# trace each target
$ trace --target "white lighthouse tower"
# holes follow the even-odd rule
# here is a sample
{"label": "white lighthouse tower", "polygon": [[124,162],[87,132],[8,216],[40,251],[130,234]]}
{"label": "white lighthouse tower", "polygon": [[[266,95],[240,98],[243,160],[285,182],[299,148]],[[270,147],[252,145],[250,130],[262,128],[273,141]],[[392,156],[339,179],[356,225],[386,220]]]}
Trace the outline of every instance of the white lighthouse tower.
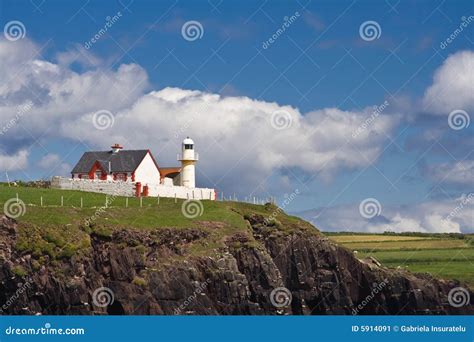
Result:
{"label": "white lighthouse tower", "polygon": [[194,144],[193,140],[188,137],[182,141],[182,152],[181,156],[178,156],[178,160],[181,161],[181,176],[180,185],[186,187],[191,188],[195,188],[195,165],[198,160],[198,155],[194,149]]}

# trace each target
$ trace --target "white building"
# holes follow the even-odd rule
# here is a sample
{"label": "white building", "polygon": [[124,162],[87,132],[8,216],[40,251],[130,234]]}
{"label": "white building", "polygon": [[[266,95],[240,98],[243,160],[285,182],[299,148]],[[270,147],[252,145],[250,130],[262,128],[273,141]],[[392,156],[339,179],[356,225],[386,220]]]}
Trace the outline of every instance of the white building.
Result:
{"label": "white building", "polygon": [[84,153],[71,172],[72,179],[62,179],[58,177],[53,177],[52,187],[98,192],[122,194],[129,197],[131,190],[137,196],[153,196],[172,197],[192,199],[216,199],[215,189],[201,188],[196,188],[195,175],[195,169],[199,154],[195,152],[193,140],[188,137],[182,142],[182,150],[178,158],[182,166],[170,167],[160,167],[149,150],[125,150],[118,144],[113,145],[109,151],[93,151]]}

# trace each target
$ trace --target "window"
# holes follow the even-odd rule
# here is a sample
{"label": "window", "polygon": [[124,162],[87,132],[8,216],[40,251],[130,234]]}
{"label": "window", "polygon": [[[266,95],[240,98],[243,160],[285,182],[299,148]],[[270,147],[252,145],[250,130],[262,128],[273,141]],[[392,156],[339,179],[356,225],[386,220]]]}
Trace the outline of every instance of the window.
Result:
{"label": "window", "polygon": [[192,150],[193,149],[193,145],[191,144],[185,144],[185,149]]}
{"label": "window", "polygon": [[117,173],[115,179],[119,181],[126,181],[127,177],[126,174],[122,173]]}

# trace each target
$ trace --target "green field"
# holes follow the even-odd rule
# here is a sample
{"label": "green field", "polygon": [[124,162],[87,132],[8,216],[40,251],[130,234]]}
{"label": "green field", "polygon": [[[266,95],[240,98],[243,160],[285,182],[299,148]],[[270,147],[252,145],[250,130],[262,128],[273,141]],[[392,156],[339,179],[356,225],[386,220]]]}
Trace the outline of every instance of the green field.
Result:
{"label": "green field", "polygon": [[[223,239],[238,232],[245,233],[249,227],[243,216],[257,212],[267,217],[276,212],[275,217],[283,229],[289,229],[296,224],[301,227],[301,220],[277,211],[275,206],[261,205],[234,202],[200,201],[198,206],[193,209],[198,211],[195,217],[191,207],[184,207],[184,200],[169,198],[145,198],[141,200],[137,198],[113,197],[100,194],[76,191],[27,187],[10,187],[0,183],[0,212],[4,213],[7,201],[12,209],[19,199],[21,215],[16,218],[19,223],[19,235],[17,249],[38,257],[47,254],[53,259],[67,257],[79,252],[87,253],[90,243],[90,233],[95,233],[101,236],[109,237],[114,229],[123,228],[130,229],[197,228],[210,234],[201,244],[192,247],[196,254],[205,254],[224,245]],[[309,224],[303,226],[314,231]],[[107,208],[104,207],[108,198]]]}
{"label": "green field", "polygon": [[439,278],[450,279],[456,279],[467,282],[470,286],[474,288],[474,252],[473,237],[469,235],[428,234],[404,235],[382,234],[361,234],[327,233],[332,240],[356,252],[357,258],[373,257],[385,266],[394,268],[402,267],[414,272],[427,272]]}

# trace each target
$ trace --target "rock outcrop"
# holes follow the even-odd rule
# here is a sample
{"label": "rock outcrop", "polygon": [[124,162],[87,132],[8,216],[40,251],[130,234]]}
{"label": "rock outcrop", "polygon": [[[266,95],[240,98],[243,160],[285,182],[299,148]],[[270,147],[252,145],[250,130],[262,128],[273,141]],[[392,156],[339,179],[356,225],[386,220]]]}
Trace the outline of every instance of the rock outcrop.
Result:
{"label": "rock outcrop", "polygon": [[[26,315],[47,314],[57,315],[126,314],[148,315],[153,314],[251,315],[282,314],[306,315],[313,314],[474,314],[473,301],[460,307],[451,306],[447,296],[451,289],[464,286],[455,281],[438,280],[426,274],[412,274],[406,271],[382,268],[375,260],[358,261],[351,252],[332,243],[315,229],[313,233],[306,229],[266,226],[262,216],[256,214],[247,217],[248,232],[225,236],[225,247],[209,255],[195,255],[190,252],[194,242],[207,238],[206,232],[199,229],[115,230],[110,238],[91,234],[91,247],[88,253],[51,261],[46,255],[40,264],[30,255],[15,249],[19,228],[14,220],[0,216],[0,306],[2,314],[22,314]],[[474,297],[470,290],[461,294]]]}

